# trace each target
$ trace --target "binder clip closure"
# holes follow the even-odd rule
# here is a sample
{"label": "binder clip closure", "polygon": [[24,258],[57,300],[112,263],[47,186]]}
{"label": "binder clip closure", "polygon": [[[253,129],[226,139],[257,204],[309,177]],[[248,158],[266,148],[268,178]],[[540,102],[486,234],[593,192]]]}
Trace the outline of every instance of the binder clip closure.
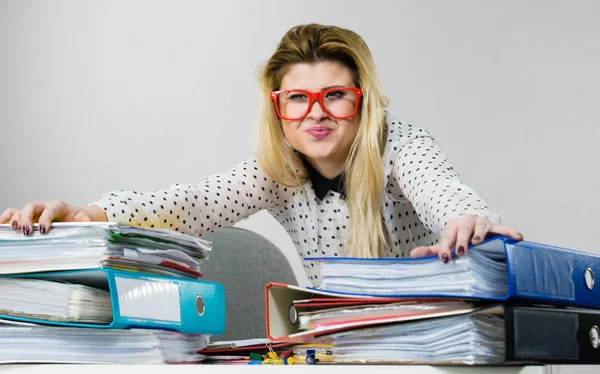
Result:
{"label": "binder clip closure", "polygon": [[268,351],[266,357],[262,362],[263,365],[283,365],[284,363],[284,359],[279,357],[278,356],[276,352],[274,352],[270,343],[267,343],[267,347],[269,348],[269,353]]}

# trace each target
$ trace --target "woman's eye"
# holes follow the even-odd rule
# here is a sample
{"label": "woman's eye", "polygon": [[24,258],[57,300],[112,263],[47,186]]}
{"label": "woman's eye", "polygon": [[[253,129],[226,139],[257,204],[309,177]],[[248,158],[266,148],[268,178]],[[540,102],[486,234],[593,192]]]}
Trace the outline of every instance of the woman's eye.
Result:
{"label": "woman's eye", "polygon": [[288,100],[303,100],[307,99],[307,96],[303,94],[290,94],[292,95],[288,96]]}
{"label": "woman's eye", "polygon": [[341,91],[334,91],[328,92],[325,96],[326,99],[337,99],[341,98],[345,96],[345,91],[339,90]]}

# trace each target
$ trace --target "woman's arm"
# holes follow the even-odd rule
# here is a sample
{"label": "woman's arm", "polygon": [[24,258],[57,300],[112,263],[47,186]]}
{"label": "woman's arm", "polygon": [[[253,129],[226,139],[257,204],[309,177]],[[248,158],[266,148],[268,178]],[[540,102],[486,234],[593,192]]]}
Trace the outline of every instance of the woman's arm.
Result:
{"label": "woman's arm", "polygon": [[423,224],[443,239],[438,245],[417,247],[410,254],[415,257],[437,254],[445,263],[449,260],[452,250],[456,249],[457,255],[463,255],[470,244],[479,244],[489,232],[509,236],[519,240],[523,239],[522,235],[514,228],[500,224],[500,216],[490,210],[484,200],[471,188],[463,183],[435,140],[430,137],[421,137],[410,142],[401,149],[394,164],[391,177],[393,182],[392,194],[395,199],[401,200],[405,198],[410,201]]}
{"label": "woman's arm", "polygon": [[176,184],[167,189],[149,192],[127,191],[113,191],[106,194],[100,199],[89,204],[88,209],[102,209],[109,221],[125,223],[153,228],[167,228],[193,235],[199,235],[226,226],[231,226],[238,222],[263,209],[285,203],[291,197],[292,191],[279,185],[269,178],[259,168],[255,159],[248,159],[227,172],[210,176],[198,184]]}
{"label": "woman's arm", "polygon": [[491,222],[500,223],[500,216],[490,210],[484,200],[472,189],[463,183],[435,140],[431,137],[420,137],[410,142],[403,147],[398,154],[392,170],[393,190],[394,198],[399,200],[408,199],[412,204],[420,219],[426,227],[437,234],[441,235],[449,219],[462,217],[470,214],[489,218]]}

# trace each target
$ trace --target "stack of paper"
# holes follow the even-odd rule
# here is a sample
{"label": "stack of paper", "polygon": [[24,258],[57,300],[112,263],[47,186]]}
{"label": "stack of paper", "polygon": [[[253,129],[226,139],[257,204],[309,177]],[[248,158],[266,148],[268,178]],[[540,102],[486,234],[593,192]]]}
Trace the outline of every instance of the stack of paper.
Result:
{"label": "stack of paper", "polygon": [[321,288],[302,288],[274,283],[267,285],[267,336],[277,342],[326,342],[332,345],[331,351],[335,362],[346,363],[473,364],[489,364],[517,362],[599,364],[600,356],[591,347],[600,348],[600,290],[594,280],[600,268],[600,256],[566,248],[496,236],[468,249],[467,254],[443,263],[435,256],[417,259],[305,258],[305,261],[321,261]]}
{"label": "stack of paper", "polygon": [[47,271],[91,268],[100,266],[140,271],[157,274],[167,274],[197,278],[201,277],[200,264],[206,261],[211,248],[210,242],[171,230],[161,229],[150,229],[111,223],[52,223],[52,229],[46,234],[39,234],[37,223],[33,228],[34,234],[26,236],[7,225],[0,225],[0,274],[8,274]]}
{"label": "stack of paper", "polygon": [[507,268],[506,259],[503,248],[498,246],[487,250],[481,248],[473,251],[468,251],[466,256],[457,257],[448,263],[442,263],[437,257],[421,259],[372,259],[344,258],[340,257],[319,259],[322,263],[322,288],[331,291],[353,294],[364,294],[388,296],[393,295],[431,295],[476,296],[480,295],[493,296],[505,296],[508,291]]}
{"label": "stack of paper", "polygon": [[334,333],[330,336],[333,341],[332,352],[338,363],[406,363],[417,364],[421,363],[468,364],[485,364],[502,363],[505,359],[505,340],[504,321],[501,315],[468,314],[464,315],[430,319],[408,323],[379,326]]}
{"label": "stack of paper", "polygon": [[205,335],[191,336],[157,330],[140,330],[102,329],[74,328],[63,327],[19,326],[0,325],[0,363],[68,363],[141,364],[188,363],[201,361],[204,357],[195,352],[200,348],[206,346],[209,338]]}
{"label": "stack of paper", "polygon": [[45,319],[50,321],[99,323],[107,324],[112,321],[112,304],[108,291],[77,284],[71,284],[39,279],[15,278],[1,278],[0,283],[0,314],[8,316]]}
{"label": "stack of paper", "polygon": [[78,363],[149,364],[199,362],[205,357],[197,352],[207,346],[211,332],[221,332],[224,324],[224,297],[222,285],[201,280],[200,264],[206,261],[211,248],[211,242],[169,230],[150,229],[110,223],[56,223],[46,235],[39,234],[35,225],[33,235],[26,236],[5,225],[0,225],[0,357],[2,363],[53,362]]}
{"label": "stack of paper", "polygon": [[319,308],[312,309],[310,303],[306,304],[310,309],[305,311],[300,308],[302,304],[294,303],[295,308],[301,310],[298,313],[298,329],[307,331],[314,330],[319,331],[339,329],[348,326],[356,326],[362,323],[366,323],[370,324],[374,322],[424,317],[435,314],[472,309],[472,305],[461,301],[453,300],[426,301],[422,302],[416,300],[391,302],[376,304],[372,304],[367,300],[363,300],[361,305],[349,305],[323,309]]}

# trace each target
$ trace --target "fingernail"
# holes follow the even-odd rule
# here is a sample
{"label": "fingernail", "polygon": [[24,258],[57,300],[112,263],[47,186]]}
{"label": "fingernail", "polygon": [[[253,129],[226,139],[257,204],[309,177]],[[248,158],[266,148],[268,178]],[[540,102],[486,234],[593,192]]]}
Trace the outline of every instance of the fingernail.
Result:
{"label": "fingernail", "polygon": [[457,250],[457,254],[459,255],[463,255],[464,253],[464,248],[463,246],[459,246]]}
{"label": "fingernail", "polygon": [[30,231],[29,227],[26,225],[24,226],[23,227],[23,232],[25,235],[29,235]]}
{"label": "fingernail", "polygon": [[46,228],[44,224],[41,224],[39,228],[39,230],[41,234],[45,234],[46,230]]}
{"label": "fingernail", "polygon": [[478,236],[474,236],[473,239],[475,241],[479,241],[482,239]]}
{"label": "fingernail", "polygon": [[444,253],[442,256],[442,260],[445,264],[446,263],[449,261],[448,255]]}
{"label": "fingernail", "polygon": [[17,229],[18,227],[18,223],[15,219],[12,223],[12,227],[13,229]]}

